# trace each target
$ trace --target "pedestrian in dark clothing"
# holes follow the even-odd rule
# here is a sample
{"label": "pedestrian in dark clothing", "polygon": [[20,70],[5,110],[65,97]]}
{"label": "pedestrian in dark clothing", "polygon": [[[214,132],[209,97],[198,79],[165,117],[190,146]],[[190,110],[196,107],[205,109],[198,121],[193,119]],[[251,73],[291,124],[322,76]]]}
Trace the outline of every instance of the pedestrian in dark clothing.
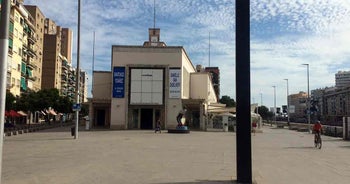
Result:
{"label": "pedestrian in dark clothing", "polygon": [[161,122],[159,118],[156,123],[155,133],[157,133],[159,131],[160,134],[161,132]]}

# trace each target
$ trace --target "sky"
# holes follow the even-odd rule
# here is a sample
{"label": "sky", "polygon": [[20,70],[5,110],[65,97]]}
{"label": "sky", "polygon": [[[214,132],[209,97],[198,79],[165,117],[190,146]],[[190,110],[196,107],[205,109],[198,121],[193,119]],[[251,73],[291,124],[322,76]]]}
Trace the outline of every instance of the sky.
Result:
{"label": "sky", "polygon": [[[287,80],[290,94],[295,94],[301,91],[307,92],[307,68],[304,64],[309,64],[309,90],[335,86],[335,72],[350,70],[350,0],[251,0],[250,12],[251,16],[251,102],[270,107],[274,107],[274,95],[276,99],[276,107],[287,105]],[[194,65],[200,64],[205,67],[209,66],[209,32],[210,34],[210,67],[219,67],[220,71],[221,94],[236,98],[235,73],[235,0],[155,0],[156,18],[156,27],[161,29],[160,40],[171,46],[183,46]],[[80,68],[89,74],[89,92],[91,87],[91,76],[93,56],[93,35],[95,31],[95,45],[94,70],[103,71],[110,71],[111,49],[112,45],[141,45],[148,40],[148,28],[152,28],[154,23],[154,0],[81,0]],[[76,66],[77,44],[78,0],[61,0],[57,1],[41,0],[25,0],[25,4],[37,5],[47,18],[54,20],[58,25],[72,29],[74,34],[73,53],[73,66]]]}

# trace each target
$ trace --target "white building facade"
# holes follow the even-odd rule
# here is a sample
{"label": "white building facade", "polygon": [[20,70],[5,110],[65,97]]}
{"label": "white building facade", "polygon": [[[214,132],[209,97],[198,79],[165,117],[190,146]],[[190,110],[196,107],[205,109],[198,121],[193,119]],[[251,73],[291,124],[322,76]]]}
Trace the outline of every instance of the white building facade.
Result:
{"label": "white building facade", "polygon": [[101,72],[94,72],[93,97],[90,103],[90,114],[92,126],[103,126],[112,129],[154,129],[156,121],[160,118],[162,129],[169,129],[177,127],[176,117],[181,109],[186,109],[186,125],[193,129],[205,130],[208,122],[208,105],[217,103],[217,98],[208,72],[196,72],[195,68],[182,46],[168,47],[162,42],[162,44],[147,45],[141,46],[112,46],[111,71]]}

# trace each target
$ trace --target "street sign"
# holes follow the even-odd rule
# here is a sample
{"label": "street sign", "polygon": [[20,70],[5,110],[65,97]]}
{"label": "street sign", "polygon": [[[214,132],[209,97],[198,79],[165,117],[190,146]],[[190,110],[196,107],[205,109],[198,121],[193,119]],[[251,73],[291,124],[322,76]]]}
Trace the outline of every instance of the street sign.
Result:
{"label": "street sign", "polygon": [[73,104],[72,109],[74,111],[80,111],[81,109],[81,104]]}

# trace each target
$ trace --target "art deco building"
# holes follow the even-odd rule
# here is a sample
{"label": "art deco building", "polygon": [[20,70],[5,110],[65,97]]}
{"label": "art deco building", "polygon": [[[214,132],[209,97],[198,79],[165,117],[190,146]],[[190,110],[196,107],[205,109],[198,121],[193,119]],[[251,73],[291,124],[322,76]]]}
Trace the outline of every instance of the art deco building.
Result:
{"label": "art deco building", "polygon": [[122,45],[116,45],[112,46],[111,71],[99,72],[95,71],[93,75],[94,79],[93,89],[94,93],[93,98],[90,103],[90,115],[92,127],[101,126],[113,129],[153,129],[157,120],[160,120],[162,128],[176,128],[176,115],[186,107],[186,124],[192,129],[198,129],[205,130],[207,126],[208,107],[218,102],[215,94],[210,75],[206,72],[196,72],[196,69],[182,46],[168,46],[164,43],[159,41],[159,28],[151,28],[149,31],[149,40],[142,45],[132,45],[128,46]]}

